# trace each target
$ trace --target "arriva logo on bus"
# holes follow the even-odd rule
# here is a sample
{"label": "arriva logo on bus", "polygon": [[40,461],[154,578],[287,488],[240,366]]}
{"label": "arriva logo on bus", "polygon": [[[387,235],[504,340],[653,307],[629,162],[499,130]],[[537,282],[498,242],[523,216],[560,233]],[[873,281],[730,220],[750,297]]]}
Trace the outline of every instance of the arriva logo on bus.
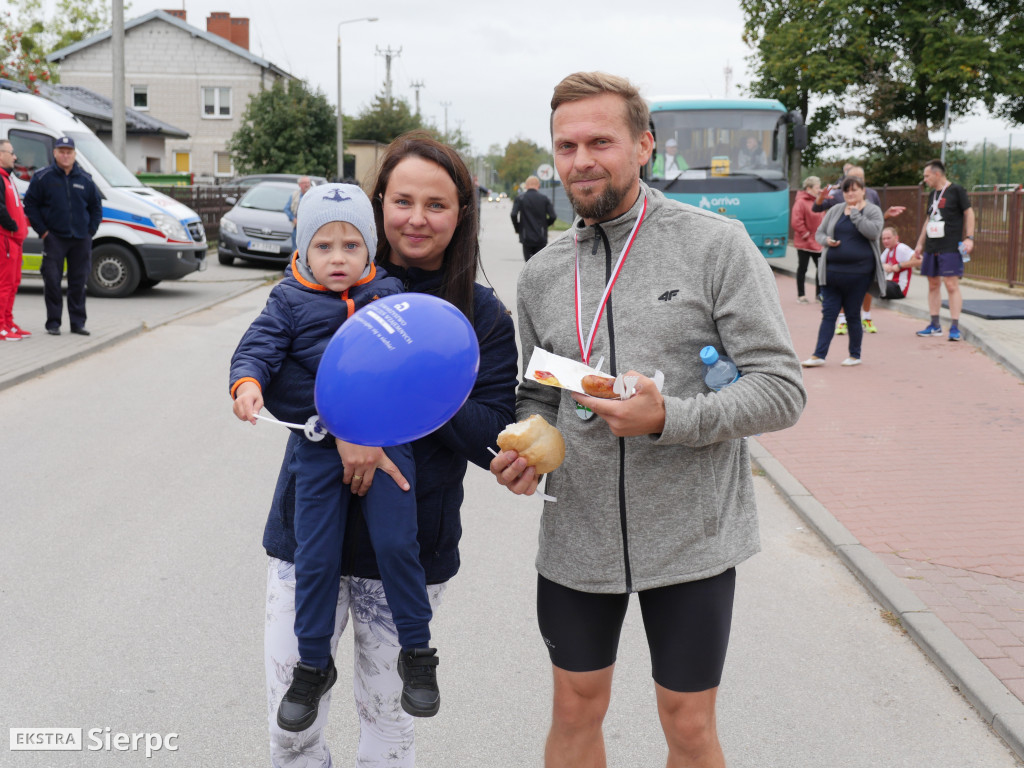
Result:
{"label": "arriva logo on bus", "polygon": [[700,208],[709,209],[720,206],[738,206],[741,202],[739,197],[730,197],[726,196],[713,198],[710,199],[706,196],[702,196],[699,205]]}

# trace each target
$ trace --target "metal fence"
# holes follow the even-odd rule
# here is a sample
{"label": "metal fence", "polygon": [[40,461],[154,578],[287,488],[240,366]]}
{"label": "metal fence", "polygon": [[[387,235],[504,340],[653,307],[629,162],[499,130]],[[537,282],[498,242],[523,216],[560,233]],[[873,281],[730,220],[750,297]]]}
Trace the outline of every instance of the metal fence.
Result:
{"label": "metal fence", "polygon": [[227,201],[227,197],[236,200],[248,189],[245,187],[204,185],[182,186],[152,185],[154,189],[177,200],[195,211],[199,214],[209,242],[219,239],[219,228],[221,217],[233,207],[233,203]]}
{"label": "metal fence", "polygon": [[[1024,189],[994,191],[968,192],[976,219],[974,252],[970,261],[965,266],[965,277],[986,281],[1004,283],[1012,287],[1024,285],[1024,238],[1020,235],[1024,224]],[[925,221],[929,189],[920,186],[902,187],[875,187],[879,195],[883,211],[892,206],[904,206],[907,210],[897,218],[887,220],[887,225],[896,227],[901,241],[914,247]],[[795,190],[791,195],[791,204],[796,195]]]}

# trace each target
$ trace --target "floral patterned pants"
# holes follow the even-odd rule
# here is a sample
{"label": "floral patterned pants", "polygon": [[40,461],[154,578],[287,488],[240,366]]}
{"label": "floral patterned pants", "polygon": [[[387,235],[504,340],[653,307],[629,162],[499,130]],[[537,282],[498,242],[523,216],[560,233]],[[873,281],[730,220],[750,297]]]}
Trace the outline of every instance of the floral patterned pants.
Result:
{"label": "floral patterned pants", "polygon": [[[414,719],[400,708],[402,683],[397,671],[398,637],[381,581],[354,577],[341,577],[335,627],[331,643],[331,653],[335,656],[339,638],[351,618],[355,643],[353,688],[360,729],[356,768],[414,768]],[[321,699],[318,717],[310,729],[296,734],[281,730],[276,723],[277,709],[291,682],[293,668],[298,659],[298,646],[294,631],[295,605],[295,576],[293,563],[271,558],[268,564],[266,603],[265,656],[271,760],[273,768],[332,768],[333,764],[324,733],[333,692],[338,689],[338,684]],[[427,586],[431,607],[435,612],[440,605],[446,584]]]}

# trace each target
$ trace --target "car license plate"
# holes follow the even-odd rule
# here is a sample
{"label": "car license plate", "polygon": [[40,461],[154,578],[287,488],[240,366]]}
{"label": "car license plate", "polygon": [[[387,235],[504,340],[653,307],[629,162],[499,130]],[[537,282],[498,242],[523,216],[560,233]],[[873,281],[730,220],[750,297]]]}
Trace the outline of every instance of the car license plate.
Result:
{"label": "car license plate", "polygon": [[280,253],[280,249],[277,244],[267,243],[256,241],[249,241],[247,245],[247,249],[260,252],[278,254]]}

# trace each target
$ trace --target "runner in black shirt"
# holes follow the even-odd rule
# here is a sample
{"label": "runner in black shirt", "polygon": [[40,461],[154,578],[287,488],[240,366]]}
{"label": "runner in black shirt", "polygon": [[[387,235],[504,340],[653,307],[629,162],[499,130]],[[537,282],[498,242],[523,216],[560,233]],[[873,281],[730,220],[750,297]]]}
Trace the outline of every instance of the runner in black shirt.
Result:
{"label": "runner in black shirt", "polygon": [[961,336],[958,324],[962,303],[959,281],[964,272],[963,254],[970,255],[974,245],[975,217],[966,190],[959,185],[950,183],[946,176],[944,164],[939,160],[931,160],[924,168],[924,181],[932,190],[929,197],[926,220],[918,239],[914,256],[922,256],[921,274],[928,278],[929,286],[928,300],[931,319],[929,326],[917,332],[917,336],[942,336],[942,330],[939,317],[941,302],[941,284],[945,282],[951,319],[949,341],[959,341]]}

